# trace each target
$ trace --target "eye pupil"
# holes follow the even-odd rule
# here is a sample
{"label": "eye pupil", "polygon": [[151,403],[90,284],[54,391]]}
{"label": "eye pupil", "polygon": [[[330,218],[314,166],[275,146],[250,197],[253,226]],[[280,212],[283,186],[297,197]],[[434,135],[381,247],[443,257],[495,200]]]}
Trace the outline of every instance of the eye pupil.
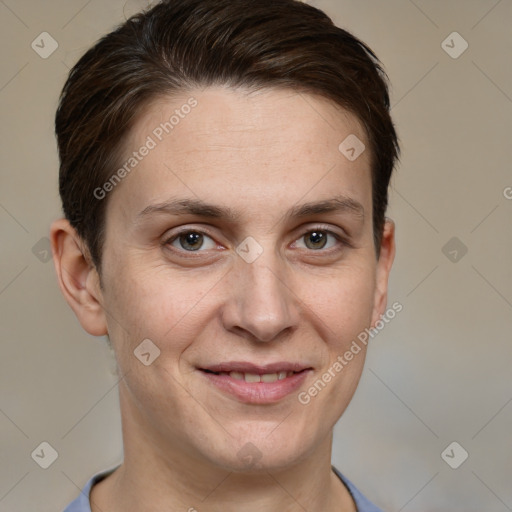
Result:
{"label": "eye pupil", "polygon": [[[306,246],[308,246],[308,248],[319,249],[317,248],[322,248],[325,246],[327,239],[326,234],[320,231],[313,231],[307,236],[306,237]],[[310,246],[308,242],[312,242],[312,247]]]}
{"label": "eye pupil", "polygon": [[203,236],[201,233],[190,232],[180,236],[180,242],[183,248],[186,249],[193,250],[193,251],[198,249],[202,246]]}
{"label": "eye pupil", "polygon": [[[188,251],[198,251],[202,246],[204,241],[204,237],[203,233],[190,231],[179,235],[179,242],[182,248]],[[321,249],[325,247],[327,243],[328,235],[325,231],[316,230],[304,235],[305,245],[310,249]]]}

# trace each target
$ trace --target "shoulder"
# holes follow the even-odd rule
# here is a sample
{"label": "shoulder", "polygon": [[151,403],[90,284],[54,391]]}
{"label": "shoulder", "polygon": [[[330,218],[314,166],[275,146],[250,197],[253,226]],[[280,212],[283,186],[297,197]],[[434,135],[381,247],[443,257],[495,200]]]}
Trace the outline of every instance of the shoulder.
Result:
{"label": "shoulder", "polygon": [[90,494],[91,490],[94,485],[102,480],[115,471],[118,467],[110,469],[101,472],[95,475],[91,478],[89,480],[81,491],[78,497],[74,500],[65,508],[63,512],[91,512],[90,501]]}
{"label": "shoulder", "polygon": [[[90,493],[93,486],[115,471],[118,468],[113,468],[99,473],[90,478],[80,493],[79,496],[66,507],[63,512],[91,512],[90,503]],[[365,497],[350,480],[343,475],[333,466],[332,466],[334,473],[340,478],[351,494],[356,504],[358,512],[384,512],[376,506]]]}
{"label": "shoulder", "polygon": [[340,478],[347,488],[352,496],[356,504],[358,512],[383,512],[383,511],[367,499],[356,487],[353,483],[344,476],[332,465],[332,468],[336,475]]}

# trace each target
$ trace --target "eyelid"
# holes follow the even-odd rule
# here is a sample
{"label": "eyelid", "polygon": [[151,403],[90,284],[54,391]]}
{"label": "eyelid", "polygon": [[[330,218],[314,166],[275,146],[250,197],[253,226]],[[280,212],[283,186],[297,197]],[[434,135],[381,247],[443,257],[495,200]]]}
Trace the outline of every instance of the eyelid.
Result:
{"label": "eyelid", "polygon": [[[341,233],[336,232],[331,226],[320,223],[316,224],[312,223],[307,226],[302,226],[296,229],[302,233],[294,239],[293,244],[308,234],[315,231],[321,231],[331,235],[338,241],[338,245],[349,247],[353,247],[350,241],[350,236],[344,229],[340,228]],[[206,236],[212,240],[215,244],[220,245],[209,231],[202,227],[200,228],[195,228],[190,226],[186,226],[169,236],[164,238],[162,245],[167,246],[172,243],[182,235],[189,233],[197,233]],[[188,251],[184,249],[173,248],[172,250],[182,254],[185,253],[192,255],[207,251],[206,250]],[[335,251],[340,249],[340,246],[327,249],[320,249],[316,250],[310,249],[305,249],[309,252],[316,253],[326,252],[324,253]]]}
{"label": "eyelid", "polygon": [[338,232],[333,226],[333,225],[321,223],[309,223],[300,227],[297,229],[305,234],[316,230],[320,231],[324,231],[332,234],[341,238],[350,238],[348,231],[339,226],[335,227],[340,231]]}

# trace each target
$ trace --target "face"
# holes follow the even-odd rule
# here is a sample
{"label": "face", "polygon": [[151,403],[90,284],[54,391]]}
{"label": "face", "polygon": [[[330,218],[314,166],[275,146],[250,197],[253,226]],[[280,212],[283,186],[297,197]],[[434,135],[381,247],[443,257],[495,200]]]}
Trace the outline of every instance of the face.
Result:
{"label": "face", "polygon": [[[162,453],[183,453],[197,461],[208,462],[231,470],[242,469],[251,459],[268,468],[278,468],[309,457],[327,437],[354,394],[364,364],[365,346],[349,361],[344,356],[358,336],[384,313],[387,279],[393,251],[385,247],[378,261],[373,243],[372,200],[369,150],[354,160],[346,157],[338,147],[351,134],[368,146],[367,139],[357,119],[324,99],[285,90],[264,90],[257,93],[223,88],[211,88],[153,102],[136,124],[125,146],[125,162],[137,151],[137,165],[110,191],[103,258],[102,295],[106,325],[123,379],[120,384],[123,423],[157,443]],[[172,126],[168,134],[161,126],[177,111]],[[390,247],[392,237],[387,230],[383,243]]]}

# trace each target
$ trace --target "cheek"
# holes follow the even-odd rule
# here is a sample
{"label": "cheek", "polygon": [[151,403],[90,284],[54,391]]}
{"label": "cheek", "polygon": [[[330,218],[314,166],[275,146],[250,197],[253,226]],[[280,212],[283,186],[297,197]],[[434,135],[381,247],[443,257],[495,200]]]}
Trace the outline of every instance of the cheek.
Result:
{"label": "cheek", "polygon": [[194,301],[195,295],[194,290],[181,286],[179,282],[164,278],[159,272],[148,272],[127,266],[109,282],[109,292],[105,297],[105,308],[110,316],[109,329],[113,338],[122,338],[124,351],[127,343],[131,350],[144,339],[149,338],[159,345],[170,335],[174,327],[186,313],[189,303]]}
{"label": "cheek", "polygon": [[359,265],[344,269],[325,282],[321,293],[308,296],[308,304],[316,320],[317,327],[324,339],[325,356],[321,370],[312,384],[301,396],[301,403],[311,408],[309,412],[316,410],[315,414],[324,422],[319,429],[333,426],[347,407],[356,389],[363,370],[367,346],[357,338],[370,324],[372,315],[375,283],[375,272],[370,265]]}
{"label": "cheek", "polygon": [[133,351],[144,339],[150,339],[161,352],[159,363],[170,365],[179,363],[180,356],[195,339],[197,332],[211,316],[211,303],[206,295],[215,293],[215,287],[221,276],[211,272],[193,276],[188,272],[172,271],[166,263],[152,264],[142,258],[132,258],[132,261],[120,262],[118,274],[110,274],[106,288],[110,291],[105,296],[105,308],[109,317],[108,323],[109,333],[122,369],[127,370],[134,364]]}
{"label": "cheek", "polygon": [[308,304],[308,308],[325,324],[330,345],[340,350],[362,331],[370,325],[374,303],[375,279],[375,269],[370,266],[361,265],[347,267],[327,278],[322,280],[322,286],[316,287],[317,293],[311,293],[312,287],[302,287],[303,297],[308,297],[303,301]]}

